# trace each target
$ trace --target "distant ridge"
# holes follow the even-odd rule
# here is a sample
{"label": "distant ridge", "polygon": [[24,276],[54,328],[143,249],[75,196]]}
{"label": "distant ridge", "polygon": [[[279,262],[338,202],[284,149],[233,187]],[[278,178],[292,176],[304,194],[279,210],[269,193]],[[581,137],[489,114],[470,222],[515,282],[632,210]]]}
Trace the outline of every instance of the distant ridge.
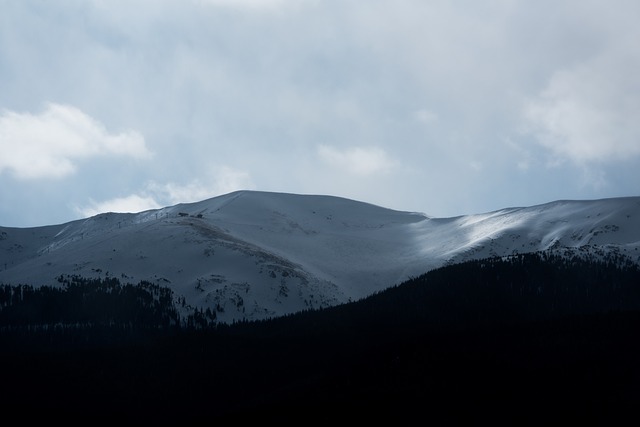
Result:
{"label": "distant ridge", "polygon": [[185,203],[137,213],[106,213],[58,225],[27,228],[0,228],[0,284],[55,285],[61,275],[92,278],[116,277],[125,282],[144,281],[170,287],[178,298],[186,302],[181,308],[186,311],[210,308],[221,322],[269,318],[312,308],[327,307],[362,298],[443,265],[469,260],[549,250],[598,255],[614,252],[640,263],[640,197],[623,197],[594,200],[560,200],[535,206],[507,208],[491,212],[446,218],[433,218],[421,213],[394,210],[367,203],[329,195],[307,195],[242,190],[194,203]]}

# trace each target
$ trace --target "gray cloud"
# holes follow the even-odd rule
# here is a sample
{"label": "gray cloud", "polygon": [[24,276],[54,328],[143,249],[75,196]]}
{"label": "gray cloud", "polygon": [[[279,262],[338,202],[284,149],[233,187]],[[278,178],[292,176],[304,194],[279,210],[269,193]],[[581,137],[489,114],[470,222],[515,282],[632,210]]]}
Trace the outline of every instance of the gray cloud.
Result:
{"label": "gray cloud", "polygon": [[346,172],[364,176],[373,174],[386,173],[396,166],[396,162],[382,149],[377,147],[349,147],[345,149],[341,149],[326,145],[318,145],[318,153],[321,159],[334,167],[341,169]]}
{"label": "gray cloud", "polygon": [[83,218],[103,212],[138,212],[181,203],[196,202],[238,190],[249,190],[254,189],[255,185],[248,173],[228,166],[218,167],[204,179],[195,179],[185,184],[170,182],[162,184],[154,181],[147,182],[145,186],[136,193],[98,201],[92,199],[86,204],[74,208]]}
{"label": "gray cloud", "polygon": [[28,113],[18,113],[6,110],[0,113],[0,150],[3,154],[0,160],[0,172],[6,169],[20,179],[52,178],[63,177],[76,171],[74,161],[85,158],[110,154],[140,158],[148,158],[152,155],[145,145],[143,136],[134,131],[112,134],[107,131],[102,124],[72,106],[53,104],[48,104],[42,112],[35,115]]}
{"label": "gray cloud", "polygon": [[548,85],[539,96],[530,101],[526,109],[526,115],[538,137],[538,141],[557,155],[580,163],[591,162],[601,163],[625,159],[630,156],[637,157],[640,153],[640,95],[640,83],[637,76],[640,75],[640,56],[635,45],[627,45],[626,49],[609,51],[589,61],[576,65],[569,69],[562,69],[553,74]]}
{"label": "gray cloud", "polygon": [[[634,19],[640,8],[634,1],[616,0],[608,3],[564,1],[455,2],[393,1],[258,1],[195,0],[191,1],[30,2],[26,1],[4,3],[0,21],[0,106],[3,126],[16,129],[12,116],[43,121],[49,104],[72,109],[96,135],[72,150],[60,135],[77,135],[76,126],[58,127],[48,145],[35,145],[44,166],[31,167],[23,160],[33,155],[1,140],[10,154],[0,157],[0,224],[39,223],[75,217],[110,200],[148,201],[150,206],[205,197],[242,186],[265,190],[343,195],[391,207],[445,216],[549,201],[555,198],[587,198],[638,193],[640,184],[636,118],[640,96],[635,77],[639,66],[634,42],[640,38]],[[37,197],[50,208],[23,221],[11,205],[38,205]],[[41,180],[20,180],[19,176],[58,176],[44,194]],[[117,151],[114,137],[128,142]],[[227,168],[227,178],[216,175]],[[142,153],[154,152],[150,161]]]}

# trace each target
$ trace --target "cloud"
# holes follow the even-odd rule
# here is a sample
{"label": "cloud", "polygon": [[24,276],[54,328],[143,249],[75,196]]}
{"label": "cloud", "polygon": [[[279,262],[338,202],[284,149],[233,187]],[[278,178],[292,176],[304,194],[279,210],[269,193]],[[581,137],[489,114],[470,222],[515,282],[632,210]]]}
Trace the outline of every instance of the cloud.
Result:
{"label": "cloud", "polygon": [[[638,106],[640,75],[637,19],[640,3],[626,0],[611,3],[566,1],[554,2],[427,2],[416,0],[362,3],[308,0],[189,0],[185,2],[131,2],[47,2],[35,8],[30,1],[11,2],[0,15],[2,62],[0,69],[0,205],[16,219],[24,209],[9,207],[32,204],[30,221],[11,219],[22,225],[49,223],[78,215],[72,207],[134,194],[163,205],[202,199],[241,188],[308,193],[332,193],[437,215],[456,215],[534,199],[593,197],[638,192]],[[137,135],[142,154],[153,148],[153,160],[133,165],[131,148]],[[76,121],[94,129],[95,138],[80,133]],[[69,148],[69,138],[52,137],[58,132],[79,139],[78,147]],[[23,142],[34,129],[43,129],[32,144]],[[33,109],[48,100],[66,104]],[[122,144],[103,141],[120,135]],[[515,148],[504,147],[504,138],[511,139]],[[73,118],[62,120],[61,108]],[[240,167],[224,171],[218,165]],[[55,126],[45,119],[56,115]]]}
{"label": "cloud", "polygon": [[609,162],[622,160],[640,155],[640,86],[636,77],[640,74],[640,57],[634,44],[633,49],[616,49],[574,66],[557,71],[552,76],[546,88],[535,98],[528,101],[525,110],[525,116],[539,143],[561,159],[568,159],[580,164]]}
{"label": "cloud", "polygon": [[296,8],[310,6],[315,6],[319,3],[318,0],[191,0],[196,4],[200,5],[238,9],[253,11],[270,11],[285,8],[283,7]]}
{"label": "cloud", "polygon": [[258,9],[271,8],[283,5],[284,3],[291,2],[290,0],[198,0],[198,3],[207,5],[220,6],[241,8]]}
{"label": "cloud", "polygon": [[136,213],[151,209],[155,209],[180,203],[187,203],[196,202],[238,190],[254,189],[255,185],[248,173],[225,165],[216,169],[207,183],[197,179],[185,184],[180,184],[173,182],[161,184],[154,181],[148,182],[145,187],[137,193],[123,197],[119,197],[99,202],[91,200],[88,206],[76,208],[76,212],[85,217],[107,212],[125,212]]}
{"label": "cloud", "polygon": [[321,159],[333,166],[353,174],[360,175],[369,175],[387,172],[395,166],[396,162],[390,158],[386,152],[382,149],[377,147],[357,147],[341,149],[325,145],[319,145],[317,151]]}
{"label": "cloud", "polygon": [[180,184],[172,182],[164,184],[159,184],[155,182],[150,182],[147,186],[147,191],[163,203],[168,204],[186,203],[199,201],[238,190],[254,189],[255,185],[252,180],[250,174],[226,165],[216,169],[206,182],[196,179],[186,184]]}
{"label": "cloud", "polygon": [[130,213],[135,213],[147,210],[160,208],[161,207],[151,196],[133,195],[112,199],[100,202],[91,201],[89,206],[75,209],[84,217],[88,217],[107,212]]}
{"label": "cloud", "polygon": [[432,111],[431,111],[427,109],[421,109],[414,111],[413,116],[417,121],[421,123],[428,124],[435,122],[438,120],[438,115]]}
{"label": "cloud", "polygon": [[0,173],[7,170],[19,179],[59,178],[75,173],[77,160],[98,156],[109,155],[126,156],[136,158],[148,158],[151,154],[142,135],[134,131],[113,134],[108,132],[102,124],[73,106],[49,103],[41,113],[36,115],[5,110],[0,113]]}

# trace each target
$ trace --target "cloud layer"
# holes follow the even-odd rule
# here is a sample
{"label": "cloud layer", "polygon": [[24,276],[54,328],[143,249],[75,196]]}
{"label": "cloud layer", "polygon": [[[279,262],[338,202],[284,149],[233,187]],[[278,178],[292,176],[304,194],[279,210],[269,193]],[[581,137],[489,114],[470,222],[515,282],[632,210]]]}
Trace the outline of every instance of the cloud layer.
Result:
{"label": "cloud layer", "polygon": [[580,163],[603,163],[619,161],[640,155],[640,82],[637,77],[640,73],[640,52],[636,48],[630,49],[608,51],[592,59],[569,68],[556,71],[552,76],[548,85],[537,98],[531,101],[526,108],[526,114],[533,127],[539,142],[558,156]]}
{"label": "cloud layer", "polygon": [[354,0],[195,0],[180,2],[115,1],[47,2],[27,0],[3,3],[0,26],[0,225],[35,225],[72,219],[110,206],[128,209],[193,201],[243,187],[260,190],[337,195],[436,216],[449,216],[559,200],[640,194],[640,100],[638,48],[640,4],[636,1],[587,2],[574,0],[425,2],[421,0],[359,2]]}
{"label": "cloud layer", "polygon": [[321,159],[331,165],[348,173],[365,176],[380,173],[385,173],[389,171],[394,167],[395,163],[382,148],[374,147],[350,147],[343,149],[325,145],[318,145],[318,153]]}
{"label": "cloud layer", "polygon": [[215,167],[213,173],[209,174],[207,181],[196,179],[186,184],[171,182],[162,184],[152,181],[148,182],[139,193],[98,201],[92,200],[87,204],[77,207],[76,211],[83,217],[88,217],[103,212],[113,212],[134,213],[182,203],[189,203],[203,200],[238,190],[249,190],[254,189],[255,185],[252,181],[250,175],[246,172],[226,166]]}
{"label": "cloud layer", "polygon": [[136,158],[149,158],[151,154],[145,145],[144,138],[138,132],[109,133],[101,123],[72,106],[49,103],[41,113],[35,115],[28,113],[18,113],[6,110],[0,113],[0,151],[4,154],[0,158],[0,173],[6,170],[19,179],[59,178],[75,173],[77,161],[88,158],[107,155],[128,156]]}

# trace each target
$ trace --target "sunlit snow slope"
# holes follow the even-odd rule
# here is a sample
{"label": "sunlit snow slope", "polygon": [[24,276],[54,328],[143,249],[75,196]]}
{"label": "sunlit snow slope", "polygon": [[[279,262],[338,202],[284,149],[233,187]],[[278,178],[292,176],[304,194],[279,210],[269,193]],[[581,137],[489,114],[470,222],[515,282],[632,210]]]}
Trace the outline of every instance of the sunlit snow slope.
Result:
{"label": "sunlit snow slope", "polygon": [[116,277],[123,282],[134,283],[144,280],[172,287],[177,298],[186,302],[185,307],[214,308],[220,321],[274,317],[309,308],[325,307],[360,298],[447,263],[498,255],[506,255],[549,249],[573,248],[577,251],[595,253],[621,253],[640,263],[640,197],[619,198],[590,201],[560,201],[533,207],[503,209],[495,212],[451,218],[431,218],[423,214],[397,211],[339,197],[244,191],[239,191],[197,203],[185,204],[134,214],[108,213],[60,225],[30,228],[0,228],[0,284],[56,285],[59,275],[77,275],[85,277]]}

